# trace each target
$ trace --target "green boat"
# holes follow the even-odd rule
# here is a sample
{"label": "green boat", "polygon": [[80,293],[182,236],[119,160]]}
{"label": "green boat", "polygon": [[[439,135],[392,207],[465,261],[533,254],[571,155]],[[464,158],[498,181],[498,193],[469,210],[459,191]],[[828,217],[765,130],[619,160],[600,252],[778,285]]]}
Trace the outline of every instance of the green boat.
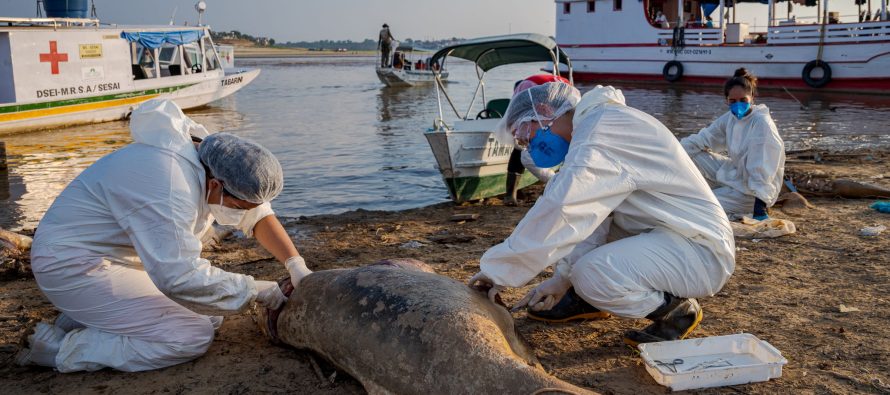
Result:
{"label": "green boat", "polygon": [[[478,38],[443,48],[434,54],[430,61],[443,64],[447,57],[456,57],[474,62],[479,80],[472,98],[465,112],[461,114],[448,94],[441,76],[436,75],[436,90],[439,111],[433,127],[424,133],[433,152],[439,169],[454,201],[458,203],[502,195],[506,192],[507,165],[514,146],[499,143],[493,133],[501,115],[505,112],[510,99],[495,99],[486,101],[484,78],[486,72],[502,65],[533,62],[553,62],[552,72],[557,73],[560,69],[559,64],[564,64],[567,68],[570,81],[572,77],[571,61],[557,45],[554,39],[540,34],[527,33]],[[524,172],[518,187],[523,188],[535,183],[537,179],[528,172]],[[443,97],[456,117],[446,121],[443,108]],[[485,106],[471,117],[475,102],[479,97]],[[526,76],[516,76],[520,79]]]}

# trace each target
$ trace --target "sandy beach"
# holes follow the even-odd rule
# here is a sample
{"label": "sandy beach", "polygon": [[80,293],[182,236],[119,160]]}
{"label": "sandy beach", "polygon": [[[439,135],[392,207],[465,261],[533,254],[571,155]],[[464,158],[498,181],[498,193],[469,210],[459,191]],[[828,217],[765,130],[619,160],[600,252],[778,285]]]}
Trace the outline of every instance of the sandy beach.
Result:
{"label": "sandy beach", "polygon": [[304,48],[263,47],[253,47],[235,46],[235,58],[282,58],[305,57],[330,56],[343,57],[354,57],[377,56],[377,51],[351,51],[339,52],[331,50],[318,51],[314,51]]}
{"label": "sandy beach", "polygon": [[[805,394],[810,393],[890,393],[890,328],[887,319],[890,304],[890,231],[872,238],[858,235],[863,227],[890,223],[890,216],[868,208],[874,199],[811,198],[812,209],[772,209],[771,216],[794,221],[798,233],[774,239],[737,240],[737,268],[727,286],[713,297],[700,300],[706,316],[693,338],[746,332],[772,343],[788,360],[781,378],[769,382],[697,391],[691,393]],[[26,270],[6,275],[0,282],[0,382],[5,393],[319,393],[323,394],[364,393],[360,383],[309,352],[273,346],[261,337],[249,312],[226,319],[208,353],[195,361],[156,371],[135,374],[105,370],[93,373],[58,374],[47,368],[14,366],[12,359],[25,332],[38,321],[54,319],[56,313]],[[506,207],[499,198],[461,206],[448,203],[398,212],[352,211],[344,214],[282,219],[313,271],[362,265],[387,257],[412,257],[429,263],[440,274],[464,281],[477,271],[481,253],[506,238],[543,189],[540,184],[524,190],[521,207]],[[532,346],[546,369],[561,379],[608,394],[667,393],[646,372],[639,357],[619,340],[624,330],[646,326],[646,321],[612,319],[557,325],[537,323],[526,318],[523,312],[513,315],[520,332]],[[890,188],[890,153],[871,153],[821,156],[822,162],[789,157],[788,170],[858,180]],[[205,255],[228,271],[245,273],[273,281],[285,275],[285,270],[251,240],[230,239]],[[543,276],[524,288],[507,290],[503,297],[508,304],[516,301]],[[453,214],[479,214],[478,221],[451,222]],[[841,304],[859,311],[840,310]]]}

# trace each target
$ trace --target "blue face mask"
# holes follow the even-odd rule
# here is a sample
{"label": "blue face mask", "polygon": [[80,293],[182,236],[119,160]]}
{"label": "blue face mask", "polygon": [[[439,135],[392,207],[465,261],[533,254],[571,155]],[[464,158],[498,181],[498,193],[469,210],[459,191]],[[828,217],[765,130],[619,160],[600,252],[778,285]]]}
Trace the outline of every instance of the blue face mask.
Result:
{"label": "blue face mask", "polygon": [[736,102],[729,105],[731,111],[740,121],[751,108],[751,104],[748,102]]}
{"label": "blue face mask", "polygon": [[535,136],[529,142],[528,151],[536,166],[543,168],[548,168],[553,167],[563,162],[567,154],[569,147],[569,142],[560,136],[554,133],[548,128],[537,129]]}

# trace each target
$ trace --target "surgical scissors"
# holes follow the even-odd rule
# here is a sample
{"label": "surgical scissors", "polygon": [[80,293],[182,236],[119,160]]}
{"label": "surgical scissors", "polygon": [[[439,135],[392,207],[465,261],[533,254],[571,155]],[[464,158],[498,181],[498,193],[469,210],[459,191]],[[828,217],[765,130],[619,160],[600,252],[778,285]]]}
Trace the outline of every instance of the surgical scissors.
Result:
{"label": "surgical scissors", "polygon": [[663,366],[670,370],[671,372],[676,373],[677,373],[677,365],[680,365],[684,363],[683,359],[677,358],[673,360],[669,362],[668,362],[657,360],[652,361],[657,364],[659,366]]}

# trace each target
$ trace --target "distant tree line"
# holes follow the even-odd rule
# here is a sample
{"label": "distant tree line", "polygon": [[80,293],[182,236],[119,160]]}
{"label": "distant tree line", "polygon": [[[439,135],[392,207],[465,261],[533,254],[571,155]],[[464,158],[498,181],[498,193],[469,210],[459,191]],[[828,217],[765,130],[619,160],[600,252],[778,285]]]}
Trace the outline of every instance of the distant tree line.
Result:
{"label": "distant tree line", "polygon": [[[348,51],[372,51],[377,49],[377,41],[372,39],[366,39],[362,41],[342,40],[333,40],[303,41],[279,43],[277,46],[315,49],[328,50],[339,50],[344,49]],[[453,36],[453,38],[440,40],[415,40],[408,38],[399,41],[401,46],[410,46],[416,48],[434,50],[463,40]]]}
{"label": "distant tree line", "polygon": [[[372,39],[366,39],[362,41],[340,40],[301,41],[293,42],[277,43],[273,38],[261,37],[256,37],[236,30],[224,32],[211,32],[214,41],[227,40],[244,40],[249,41],[258,46],[271,46],[304,48],[320,50],[372,51],[377,49],[377,41]],[[426,49],[433,50],[462,41],[463,39],[453,37],[449,39],[433,40],[416,40],[408,38],[399,41],[401,46],[408,46],[420,49]]]}

